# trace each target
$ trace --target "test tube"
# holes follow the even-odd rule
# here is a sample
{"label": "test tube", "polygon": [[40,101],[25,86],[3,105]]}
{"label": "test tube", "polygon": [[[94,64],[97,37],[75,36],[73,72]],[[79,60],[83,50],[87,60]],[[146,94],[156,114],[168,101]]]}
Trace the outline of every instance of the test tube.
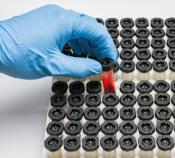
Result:
{"label": "test tube", "polygon": [[145,121],[139,121],[138,128],[139,133],[142,135],[152,135],[155,131],[155,127],[152,121],[148,121],[144,120]]}
{"label": "test tube", "polygon": [[51,98],[51,105],[54,107],[64,107],[66,104],[66,96],[63,94],[54,94]]}
{"label": "test tube", "polygon": [[82,81],[74,81],[70,83],[69,86],[69,90],[71,94],[80,94],[84,93],[85,89],[84,84]]}
{"label": "test tube", "polygon": [[53,83],[52,88],[52,92],[56,94],[65,94],[67,92],[68,86],[67,82],[63,81],[57,81]]}
{"label": "test tube", "polygon": [[64,141],[64,148],[66,151],[66,157],[69,158],[80,158],[80,146],[81,148],[80,138],[76,136],[69,136],[65,138]]}
{"label": "test tube", "polygon": [[152,86],[151,82],[150,82],[146,80],[142,80],[144,81],[140,81],[137,85],[137,91],[141,93],[149,93],[153,90],[153,86]]}
{"label": "test tube", "polygon": [[121,119],[127,121],[131,121],[135,119],[136,117],[136,113],[135,108],[131,107],[122,107],[120,110],[120,115]]}
{"label": "test tube", "polygon": [[123,93],[134,93],[135,91],[135,83],[132,81],[122,81],[120,85],[120,91]]}
{"label": "test tube", "polygon": [[132,28],[134,26],[134,22],[132,18],[124,18],[120,20],[120,25],[124,28]]}
{"label": "test tube", "polygon": [[98,151],[99,145],[99,141],[98,137],[92,136],[87,136],[83,138],[82,143],[83,148],[85,153],[85,158],[98,158],[99,154]]}
{"label": "test tube", "polygon": [[100,93],[101,91],[101,82],[97,81],[89,81],[86,86],[86,89],[87,93]]}
{"label": "test tube", "polygon": [[73,107],[79,107],[83,105],[84,103],[84,98],[82,94],[71,94],[70,96],[69,94],[68,101],[69,105]]}
{"label": "test tube", "polygon": [[138,111],[137,112],[138,118],[141,120],[150,120],[154,118],[154,112],[152,108],[148,106],[146,107],[139,107]]}
{"label": "test tube", "polygon": [[113,69],[114,77],[115,81],[117,81],[119,77],[118,78],[119,65],[117,61],[115,62],[114,63]]}
{"label": "test tube", "polygon": [[146,49],[142,48],[144,49],[138,49],[136,52],[136,56],[138,60],[149,60],[151,58],[151,54],[149,50],[150,49]]}
{"label": "test tube", "polygon": [[118,142],[116,138],[117,137],[111,136],[105,136],[103,137],[102,137],[100,142],[101,146],[103,149],[103,158],[115,158],[117,157],[117,153],[116,150],[118,146]]}
{"label": "test tube", "polygon": [[95,107],[90,107],[86,108],[86,109],[84,113],[84,116],[86,120],[90,121],[99,122],[99,119],[101,115],[101,112],[99,108]]}
{"label": "test tube", "polygon": [[119,127],[120,132],[124,135],[133,135],[135,132],[136,134],[137,128],[136,124],[132,121],[124,121],[122,122],[121,123]]}
{"label": "test tube", "polygon": [[105,121],[106,120],[116,120],[118,118],[119,114],[117,108],[113,107],[105,107],[102,111],[102,115]]}
{"label": "test tube", "polygon": [[137,28],[144,28],[148,27],[149,24],[148,19],[147,19],[143,17],[139,18],[138,17],[135,21],[135,24]]}
{"label": "test tube", "polygon": [[99,133],[101,128],[99,123],[98,122],[88,121],[84,124],[83,129],[84,134],[88,135],[89,136],[98,136]]}
{"label": "test tube", "polygon": [[162,106],[163,107],[158,107],[156,110],[155,115],[157,119],[158,120],[170,120],[170,119],[172,115],[172,110],[170,108]]}
{"label": "test tube", "polygon": [[163,28],[164,24],[164,20],[162,18],[154,17],[156,18],[152,18],[151,21],[151,27],[156,28]]}
{"label": "test tube", "polygon": [[134,106],[136,102],[136,98],[133,94],[125,93],[127,94],[123,94],[120,98],[120,102],[123,106],[127,107],[132,106]]}
{"label": "test tube", "polygon": [[114,93],[106,93],[108,94],[104,94],[102,99],[102,103],[103,102],[105,106],[116,106],[119,102],[119,97]]}
{"label": "test tube", "polygon": [[167,93],[170,88],[170,86],[168,82],[164,80],[158,80],[160,81],[156,81],[153,86],[154,90],[158,93]]}
{"label": "test tube", "polygon": [[50,109],[48,114],[50,119],[53,121],[62,121],[63,123],[66,114],[63,108],[52,108]]}
{"label": "test tube", "polygon": [[82,118],[84,113],[83,114],[83,109],[79,107],[69,107],[67,111],[67,115],[66,113],[68,119],[72,121],[81,121]]}
{"label": "test tube", "polygon": [[170,60],[169,65],[170,73],[170,77],[169,75],[170,80],[173,80],[171,81],[175,80],[175,60]]}
{"label": "test tube", "polygon": [[157,123],[156,130],[159,135],[170,135],[172,133],[173,129],[173,125],[170,121],[164,120],[166,121],[162,120],[161,121],[157,121]]}
{"label": "test tube", "polygon": [[139,149],[140,147],[139,153],[139,157],[142,158],[153,158],[153,153],[155,146],[155,141],[154,137],[150,136],[140,136],[139,141],[138,139]]}
{"label": "test tube", "polygon": [[60,137],[54,136],[50,136],[45,140],[44,144],[45,146],[46,151],[47,149],[47,154],[48,158],[62,158],[62,153],[61,149],[62,145],[62,139]]}
{"label": "test tube", "polygon": [[113,136],[116,135],[116,134],[118,130],[118,124],[116,122],[112,121],[104,121],[101,126],[101,130],[104,135],[109,135]]}
{"label": "test tube", "polygon": [[152,58],[155,60],[165,60],[167,55],[167,52],[163,49],[154,49],[152,53]]}
{"label": "test tube", "polygon": [[101,98],[99,94],[91,93],[93,94],[90,94],[86,95],[85,101],[87,106],[90,107],[96,107],[100,105],[101,103]]}
{"label": "test tube", "polygon": [[141,106],[145,107],[146,106],[152,106],[153,102],[153,98],[151,94],[147,93],[142,93],[138,95],[137,100],[138,105]]}
{"label": "test tube", "polygon": [[155,95],[155,104],[159,106],[168,106],[170,103],[170,95],[166,93],[159,93]]}

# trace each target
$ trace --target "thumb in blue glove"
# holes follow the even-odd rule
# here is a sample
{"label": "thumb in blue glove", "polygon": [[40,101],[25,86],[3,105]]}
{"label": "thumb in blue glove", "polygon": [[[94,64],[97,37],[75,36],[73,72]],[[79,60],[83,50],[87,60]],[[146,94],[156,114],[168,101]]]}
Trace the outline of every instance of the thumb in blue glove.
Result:
{"label": "thumb in blue glove", "polygon": [[0,72],[1,72],[14,77],[26,79],[35,79],[47,76],[66,76],[79,78],[100,73],[102,70],[101,65],[99,62],[92,59],[67,56],[61,52],[65,43],[69,42],[74,51],[76,56],[81,56],[81,52],[85,52],[93,56],[100,60],[104,58],[108,58],[116,60],[118,54],[117,54],[115,46],[107,30],[103,25],[98,23],[95,19],[83,14],[78,13],[70,10],[66,10],[56,5],[48,5],[43,7],[22,15],[4,21],[0,21]]}

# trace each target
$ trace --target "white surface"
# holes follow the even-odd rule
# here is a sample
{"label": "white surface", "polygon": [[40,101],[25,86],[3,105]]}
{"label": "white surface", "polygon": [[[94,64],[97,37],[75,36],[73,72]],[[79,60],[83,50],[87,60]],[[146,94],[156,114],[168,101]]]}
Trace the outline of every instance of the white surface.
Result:
{"label": "white surface", "polygon": [[[49,96],[50,80],[47,78],[39,80],[33,81],[27,81],[10,78],[6,76],[0,74],[0,158],[13,158],[11,157],[19,158],[41,158],[45,124],[47,107],[48,103]],[[84,12],[95,17],[105,17],[103,18],[112,17],[127,17],[125,16],[136,17],[142,16],[151,17],[156,16],[165,17],[174,16],[174,0],[167,0],[169,1],[161,0],[107,0],[109,1],[101,0],[89,0],[85,1],[79,0],[22,0],[24,1],[17,0],[0,0],[0,20],[14,16],[46,4],[53,3],[63,5],[61,6]]]}

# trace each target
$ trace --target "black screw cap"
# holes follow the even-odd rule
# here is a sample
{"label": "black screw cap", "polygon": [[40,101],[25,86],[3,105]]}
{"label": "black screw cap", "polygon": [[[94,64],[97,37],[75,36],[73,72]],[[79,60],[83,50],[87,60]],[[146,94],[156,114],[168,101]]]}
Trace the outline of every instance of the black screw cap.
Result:
{"label": "black screw cap", "polygon": [[94,151],[98,149],[99,145],[99,141],[98,137],[94,136],[87,136],[83,138],[82,142],[82,146],[85,151]]}
{"label": "black screw cap", "polygon": [[175,38],[169,38],[167,41],[167,46],[170,48],[175,48]]}
{"label": "black screw cap", "polygon": [[169,59],[174,60],[175,58],[175,49],[169,49],[168,51],[168,55]]}
{"label": "black screw cap", "polygon": [[106,95],[105,93],[102,99],[102,101],[105,105],[106,106],[115,106],[119,103],[119,99],[117,95],[113,93],[107,93]]}
{"label": "black screw cap", "polygon": [[154,115],[153,109],[150,107],[140,107],[137,112],[138,118],[141,120],[149,120],[153,119]]}
{"label": "black screw cap", "polygon": [[151,94],[147,93],[142,93],[138,95],[137,100],[139,106],[144,106],[142,107],[148,106],[152,106],[153,102],[153,98]]}
{"label": "black screw cap", "polygon": [[147,19],[143,17],[139,18],[138,17],[135,21],[135,24],[137,28],[145,28],[149,26],[149,24],[148,19]]}
{"label": "black screw cap", "polygon": [[116,50],[118,48],[120,44],[118,40],[119,39],[113,38],[114,46],[115,44]]}
{"label": "black screw cap", "polygon": [[105,23],[107,28],[117,28],[119,26],[118,19],[114,18],[110,18],[106,19]]}
{"label": "black screw cap", "polygon": [[175,95],[174,93],[171,99],[171,103],[175,106]]}
{"label": "black screw cap", "polygon": [[86,86],[86,91],[89,93],[100,93],[101,91],[101,82],[97,81],[89,81]]}
{"label": "black screw cap", "polygon": [[86,105],[89,107],[96,107],[100,105],[101,103],[101,98],[99,94],[88,94],[85,99],[86,101]]}
{"label": "black screw cap", "polygon": [[154,90],[158,93],[164,93],[169,92],[167,91],[171,88],[170,87],[169,83],[164,80],[158,80],[160,81],[156,81],[153,86]]}
{"label": "black screw cap", "polygon": [[44,144],[46,149],[52,152],[55,152],[59,150],[62,146],[62,139],[60,137],[54,136],[50,136],[45,140]]}
{"label": "black screw cap", "polygon": [[105,120],[116,120],[117,119],[119,115],[118,110],[114,107],[105,107],[102,112],[102,115]]}
{"label": "black screw cap", "polygon": [[96,121],[99,120],[100,116],[101,116],[101,112],[99,108],[93,107],[90,107],[86,108],[86,109],[84,113],[84,116],[86,120],[92,121]]}
{"label": "black screw cap", "polygon": [[165,60],[167,55],[167,51],[166,53],[165,49],[154,49],[152,53],[152,55],[153,59],[158,60]]}
{"label": "black screw cap", "polygon": [[131,121],[135,119],[136,117],[136,113],[135,108],[131,107],[122,107],[120,110],[120,115],[121,119],[127,121]]}
{"label": "black screw cap", "polygon": [[152,135],[155,131],[155,127],[152,121],[140,121],[138,125],[138,130],[141,135]]}
{"label": "black screw cap", "polygon": [[123,93],[134,93],[135,91],[135,83],[132,81],[122,81],[122,83],[120,85],[120,91]]}
{"label": "black screw cap", "polygon": [[138,38],[148,38],[150,34],[150,33],[149,29],[145,28],[139,28],[135,31],[137,32],[135,33]]}
{"label": "black screw cap", "polygon": [[170,135],[172,133],[173,129],[173,124],[169,121],[165,121],[161,120],[163,121],[158,121],[157,123],[156,130],[159,134],[164,135]]}
{"label": "black screw cap", "polygon": [[171,60],[169,63],[169,69],[174,72],[175,72],[175,60]]}
{"label": "black screw cap", "polygon": [[80,121],[81,120],[83,116],[83,112],[82,108],[76,107],[69,107],[69,109],[67,111],[67,118],[72,121]]}
{"label": "black screw cap", "polygon": [[108,71],[112,69],[113,69],[114,65],[114,61],[109,59],[105,59],[101,61],[103,71]]}
{"label": "black screw cap", "polygon": [[116,149],[118,147],[118,143],[117,139],[113,136],[106,136],[102,137],[102,138],[100,142],[101,146],[103,149],[103,150],[107,151],[111,151]]}
{"label": "black screw cap", "polygon": [[175,28],[169,28],[166,30],[166,34],[168,38],[175,38]]}
{"label": "black screw cap", "polygon": [[132,18],[125,18],[121,19],[120,23],[123,28],[132,28],[134,26],[134,22]]}
{"label": "black screw cap", "polygon": [[153,87],[151,83],[148,81],[144,80],[140,82],[137,84],[137,91],[139,91],[141,93],[150,93],[152,91]]}
{"label": "black screw cap", "polygon": [[96,20],[99,24],[100,23],[104,25],[104,20],[101,18],[96,18]]}
{"label": "black screw cap", "polygon": [[101,131],[106,135],[115,135],[117,133],[118,129],[118,124],[116,122],[112,121],[107,121],[103,122],[103,124],[101,126]]}
{"label": "black screw cap", "polygon": [[139,147],[141,150],[146,151],[152,151],[155,147],[155,140],[153,136],[141,136],[138,141]]}
{"label": "black screw cap", "polygon": [[101,128],[100,129],[100,124],[98,122],[88,121],[84,124],[83,129],[84,134],[91,136],[96,135],[98,134]]}
{"label": "black screw cap", "polygon": [[150,42],[148,38],[137,38],[136,43],[137,48],[141,49],[146,48],[148,48],[150,46]]}
{"label": "black screw cap", "polygon": [[66,114],[65,113],[64,109],[62,108],[57,107],[56,109],[55,107],[50,109],[48,114],[50,119],[54,121],[60,121],[64,119]]}
{"label": "black screw cap", "polygon": [[159,120],[170,120],[170,119],[172,115],[172,110],[170,108],[166,107],[158,107],[156,110],[155,115],[158,121]]}
{"label": "black screw cap", "polygon": [[121,72],[122,71],[128,73],[133,72],[135,68],[135,63],[131,60],[124,60],[126,61],[122,61],[120,65]]}
{"label": "black screw cap", "polygon": [[151,31],[151,36],[154,38],[163,38],[165,35],[165,31],[161,28],[153,28]]}
{"label": "black screw cap", "polygon": [[154,60],[152,64],[153,66],[153,70],[159,72],[163,72],[167,70],[168,69],[168,65],[166,61],[164,60]]}
{"label": "black screw cap", "polygon": [[79,94],[72,94],[68,97],[68,101],[70,105],[70,106],[75,107],[79,107],[83,105],[84,103],[84,99],[83,95]]}
{"label": "black screw cap", "polygon": [[135,31],[133,29],[129,28],[123,28],[120,32],[120,36],[124,38],[131,38],[135,35]]}
{"label": "black screw cap", "polygon": [[150,62],[147,60],[143,60],[138,62],[137,62],[136,66],[137,70],[141,71],[139,72],[145,73],[149,72],[152,68],[152,66],[151,62]]}
{"label": "black screw cap", "polygon": [[64,140],[64,149],[67,151],[71,152],[79,150],[81,146],[80,138],[76,136],[67,136]]}
{"label": "black screw cap", "polygon": [[85,89],[83,82],[79,81],[73,81],[75,82],[71,82],[69,86],[69,90],[71,94],[79,94],[84,93]]}
{"label": "black screw cap", "polygon": [[164,24],[164,20],[160,18],[155,18],[151,19],[151,27],[156,28],[163,28]]}
{"label": "black screw cap", "polygon": [[79,134],[80,134],[81,130],[82,130],[82,126],[80,122],[76,121],[70,121],[68,122],[67,122],[64,128],[66,134],[71,136],[75,136]]}
{"label": "black screw cap", "polygon": [[120,58],[123,60],[133,60],[133,59],[135,55],[135,54],[134,50],[130,49],[123,49],[120,54]]}
{"label": "black screw cap", "polygon": [[171,84],[171,91],[175,93],[175,81],[172,81]]}
{"label": "black screw cap", "polygon": [[166,93],[159,93],[155,95],[155,104],[159,106],[168,106],[170,103],[170,95]]}
{"label": "black screw cap", "polygon": [[119,70],[119,66],[118,62],[116,62],[114,63],[113,72],[115,73]]}
{"label": "black screw cap", "polygon": [[124,135],[133,135],[135,132],[136,134],[137,128],[136,124],[132,121],[125,121],[121,123],[119,127],[120,132]]}
{"label": "black screw cap", "polygon": [[58,81],[54,83],[53,83],[52,87],[52,91],[53,93],[62,94],[66,93],[66,92],[68,88],[68,86],[66,82],[62,81]]}
{"label": "black screw cap", "polygon": [[154,38],[151,40],[151,44],[152,48],[156,49],[159,48],[164,48],[165,46],[165,40],[162,38]]}
{"label": "black screw cap", "polygon": [[64,127],[63,123],[55,121],[51,122],[50,122],[47,127],[47,129],[46,129],[48,134],[52,136],[55,136],[53,135],[57,136],[61,135],[63,132]]}
{"label": "black screw cap", "polygon": [[174,146],[174,142],[173,137],[172,137],[168,135],[162,135],[164,136],[160,136],[158,137],[156,143],[157,141],[157,145],[159,149],[165,151],[172,150]]}
{"label": "black screw cap", "polygon": [[119,35],[119,30],[115,28],[108,28],[108,33],[110,34],[111,38],[117,38]]}
{"label": "black screw cap", "polygon": [[123,151],[130,151],[135,150],[136,146],[137,148],[137,143],[135,137],[133,136],[128,136],[130,135],[126,136],[122,136],[119,141],[120,146]]}
{"label": "black screw cap", "polygon": [[126,93],[128,94],[123,94],[120,98],[120,102],[123,106],[127,107],[130,106],[134,106],[134,105],[136,102],[136,97],[132,94]]}
{"label": "black screw cap", "polygon": [[62,94],[54,94],[51,98],[51,105],[54,107],[64,107],[62,106],[66,105],[66,96]]}
{"label": "black screw cap", "polygon": [[136,51],[136,55],[139,60],[146,60],[150,59],[151,55],[150,51],[147,49],[139,49]]}
{"label": "black screw cap", "polygon": [[121,40],[120,43],[121,47],[124,49],[130,49],[134,48],[135,44],[134,40],[131,38],[125,38]]}
{"label": "black screw cap", "polygon": [[165,21],[165,25],[169,28],[170,27],[175,27],[175,18],[173,17],[169,17],[171,18],[167,18]]}

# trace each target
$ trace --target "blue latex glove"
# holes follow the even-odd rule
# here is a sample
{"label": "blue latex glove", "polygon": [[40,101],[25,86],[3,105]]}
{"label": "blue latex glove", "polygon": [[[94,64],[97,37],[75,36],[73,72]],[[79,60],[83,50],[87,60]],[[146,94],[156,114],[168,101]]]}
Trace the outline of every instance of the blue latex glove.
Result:
{"label": "blue latex glove", "polygon": [[106,29],[103,25],[98,23],[95,19],[83,14],[75,12],[70,10],[66,10],[56,5],[48,5],[43,7],[22,15],[4,21],[0,21],[0,72],[1,72],[14,77],[26,79],[34,79],[49,76],[57,76],[61,75],[74,77],[78,77],[78,78],[100,73],[102,69],[100,63],[92,59],[66,56],[61,51],[68,40],[71,46],[75,51],[77,56],[82,54],[80,52],[86,52],[100,59],[105,58],[110,58],[116,61],[117,55],[115,46]]}

